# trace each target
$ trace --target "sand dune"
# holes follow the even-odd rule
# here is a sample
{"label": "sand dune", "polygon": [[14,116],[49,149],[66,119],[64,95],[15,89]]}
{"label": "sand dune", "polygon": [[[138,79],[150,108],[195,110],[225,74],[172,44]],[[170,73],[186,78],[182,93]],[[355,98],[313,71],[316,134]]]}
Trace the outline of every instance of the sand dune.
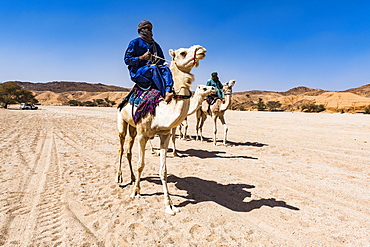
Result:
{"label": "sand dune", "polygon": [[[114,182],[117,159],[118,142],[115,108],[97,108],[42,106],[36,111],[20,111],[15,106],[8,110],[0,109],[1,122],[0,163],[0,245],[5,246],[295,246],[370,246],[370,240],[370,171],[370,131],[368,115],[340,114],[313,114],[280,112],[228,111],[225,116],[229,127],[229,146],[213,145],[210,139],[212,131],[211,120],[206,121],[204,129],[205,142],[178,140],[177,147],[182,157],[168,157],[169,188],[173,201],[181,211],[173,217],[164,213],[162,189],[158,175],[159,158],[152,155],[148,149],[142,184],[142,198],[132,200],[129,196],[133,187],[126,183],[129,179],[128,168],[124,175],[125,183],[119,185]],[[194,135],[194,115],[189,120],[189,134]],[[158,139],[153,139],[153,145],[158,147]],[[133,160],[137,161],[136,145]],[[217,136],[222,137],[221,126]]]}

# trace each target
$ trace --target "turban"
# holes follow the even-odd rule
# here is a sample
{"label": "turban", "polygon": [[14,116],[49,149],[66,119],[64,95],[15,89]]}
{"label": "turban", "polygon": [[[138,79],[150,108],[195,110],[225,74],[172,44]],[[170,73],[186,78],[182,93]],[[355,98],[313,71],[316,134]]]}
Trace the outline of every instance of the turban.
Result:
{"label": "turban", "polygon": [[213,78],[213,76],[217,76],[218,75],[217,72],[213,72],[211,75]]}
{"label": "turban", "polygon": [[[146,43],[150,44],[154,43],[153,35],[152,31],[152,27],[153,27],[150,21],[145,20],[141,22],[140,22],[138,26],[138,31],[140,38],[142,38]],[[150,30],[143,30],[144,28],[148,28]]]}
{"label": "turban", "polygon": [[140,33],[140,30],[144,28],[149,28],[151,31],[153,26],[152,23],[150,21],[144,20],[138,24],[138,33]]}

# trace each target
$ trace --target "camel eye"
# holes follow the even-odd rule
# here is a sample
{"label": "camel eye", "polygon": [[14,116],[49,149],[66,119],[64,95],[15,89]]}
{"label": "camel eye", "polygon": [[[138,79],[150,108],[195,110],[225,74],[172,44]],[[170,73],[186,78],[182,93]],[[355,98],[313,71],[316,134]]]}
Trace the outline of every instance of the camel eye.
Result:
{"label": "camel eye", "polygon": [[185,52],[181,52],[180,55],[184,57],[185,57],[187,53],[184,51]]}

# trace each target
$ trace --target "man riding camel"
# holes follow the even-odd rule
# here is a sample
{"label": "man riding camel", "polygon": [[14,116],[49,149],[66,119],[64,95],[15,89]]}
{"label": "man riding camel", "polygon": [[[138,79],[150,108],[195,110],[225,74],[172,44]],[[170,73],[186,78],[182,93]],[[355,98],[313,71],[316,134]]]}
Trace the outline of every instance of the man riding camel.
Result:
{"label": "man riding camel", "polygon": [[206,86],[212,86],[216,88],[217,92],[216,94],[211,95],[212,97],[222,99],[220,100],[224,100],[224,97],[223,86],[218,77],[218,73],[217,72],[213,72],[211,75],[211,79],[208,80],[206,84]]}
{"label": "man riding camel", "polygon": [[172,93],[173,81],[171,72],[168,66],[164,65],[164,54],[159,44],[154,41],[152,30],[153,26],[151,22],[144,20],[138,24],[138,31],[139,37],[131,41],[130,42],[124,56],[124,62],[128,67],[131,79],[141,90],[148,90],[153,88],[158,89],[166,102],[170,102],[174,94]]}

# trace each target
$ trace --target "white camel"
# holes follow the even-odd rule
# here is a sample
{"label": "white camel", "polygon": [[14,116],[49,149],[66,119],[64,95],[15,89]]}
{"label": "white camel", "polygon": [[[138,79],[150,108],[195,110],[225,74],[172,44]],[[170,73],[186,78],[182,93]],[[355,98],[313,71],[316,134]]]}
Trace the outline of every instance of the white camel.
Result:
{"label": "white camel", "polygon": [[[190,105],[188,113],[188,117],[189,116],[193,114],[200,108],[202,103],[206,98],[208,96],[217,92],[215,88],[212,86],[210,86],[198,85],[196,90],[193,96],[190,101]],[[187,134],[188,125],[187,120],[187,116],[184,121],[178,126],[180,134],[180,138],[182,139],[186,139],[188,137]]]}
{"label": "white camel", "polygon": [[[196,90],[193,96],[190,100],[190,106],[187,115],[188,116],[192,115],[193,114],[200,108],[202,103],[206,97],[212,94],[216,93],[216,89],[212,86],[198,85]],[[176,144],[175,146],[176,138],[176,131],[177,127],[176,127],[172,129],[172,135],[173,151],[173,156],[179,156],[176,150]],[[179,125],[180,134],[180,138],[184,135],[181,131],[181,127],[182,125],[184,129],[185,127],[185,137],[186,135],[188,126],[187,121],[187,117],[186,117],[184,121]]]}
{"label": "white camel", "polygon": [[[129,132],[129,141],[126,153],[131,175],[131,182],[135,182],[131,198],[140,197],[140,183],[141,175],[145,165],[145,147],[148,140],[154,137],[157,133],[160,138],[160,165],[159,174],[163,187],[164,194],[165,212],[174,215],[178,210],[173,204],[169,195],[167,184],[167,178],[166,155],[170,137],[171,130],[180,124],[186,117],[189,109],[191,92],[190,89],[191,85],[194,80],[194,76],[190,73],[193,67],[198,67],[200,61],[205,57],[206,49],[199,45],[196,45],[186,49],[184,47],[177,50],[169,50],[172,60],[170,67],[173,77],[174,82],[173,89],[177,96],[168,104],[162,100],[157,107],[155,115],[148,114],[136,124],[133,121],[133,113],[137,108],[128,103],[123,108],[118,110],[118,128],[120,141],[119,162],[117,172],[117,183],[123,183],[122,170],[122,158],[124,150],[124,143],[128,128]],[[136,180],[132,168],[132,148],[136,134],[139,145],[138,170]]]}
{"label": "white camel", "polygon": [[[197,120],[196,125],[196,140],[203,141],[203,136],[202,131],[203,125],[208,115],[212,117],[214,124],[213,141],[213,145],[216,145],[217,123],[217,119],[219,118],[221,122],[224,127],[224,133],[223,144],[226,145],[228,128],[225,121],[224,115],[226,110],[230,107],[231,103],[232,95],[232,88],[235,83],[235,80],[231,80],[223,84],[223,90],[225,97],[224,103],[221,99],[217,99],[215,103],[209,106],[208,102],[204,101],[201,106],[197,111],[196,116]],[[197,133],[200,132],[200,134]]]}

